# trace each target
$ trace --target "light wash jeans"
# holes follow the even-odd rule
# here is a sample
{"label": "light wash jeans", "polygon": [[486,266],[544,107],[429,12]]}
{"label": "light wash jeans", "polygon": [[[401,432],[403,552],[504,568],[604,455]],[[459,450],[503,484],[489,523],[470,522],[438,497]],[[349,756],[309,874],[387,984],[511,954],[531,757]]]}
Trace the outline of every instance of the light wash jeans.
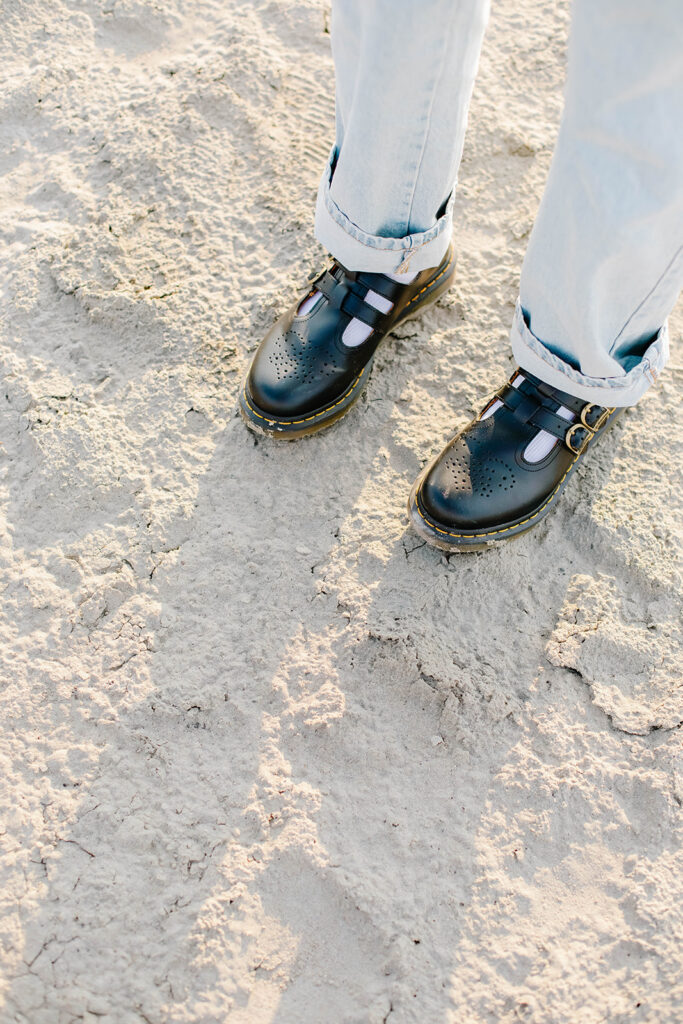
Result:
{"label": "light wash jeans", "polygon": [[[683,0],[574,0],[564,114],[548,180],[524,261],[511,341],[517,363],[547,382],[585,400],[608,406],[632,406],[660,373],[668,357],[667,319],[683,283]],[[325,248],[350,269],[384,272],[417,271],[438,265],[451,238],[453,195],[466,127],[467,111],[488,15],[488,0],[333,0],[332,40],[337,83],[337,139],[320,185],[316,213],[316,235]]]}

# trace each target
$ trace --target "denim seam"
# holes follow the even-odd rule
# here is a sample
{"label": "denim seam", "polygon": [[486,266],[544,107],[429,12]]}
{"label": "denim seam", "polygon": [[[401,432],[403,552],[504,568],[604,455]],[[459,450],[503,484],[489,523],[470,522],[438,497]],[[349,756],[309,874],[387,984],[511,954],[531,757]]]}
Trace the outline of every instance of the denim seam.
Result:
{"label": "denim seam", "polygon": [[447,227],[449,222],[453,204],[453,192],[449,198],[446,210],[441,218],[430,228],[425,231],[407,235],[400,238],[377,236],[371,235],[365,232],[349,218],[337,205],[330,195],[330,180],[329,176],[330,164],[326,176],[324,187],[324,202],[328,213],[338,226],[358,242],[366,247],[382,251],[406,251],[422,247],[440,236]]}
{"label": "denim seam", "polygon": [[450,40],[453,29],[453,20],[451,20],[448,35],[443,37],[443,44],[439,68],[431,88],[431,94],[419,158],[414,171],[412,184],[405,225],[407,234],[410,238],[410,226],[418,179],[423,162],[431,127],[431,123],[434,101],[443,77]]}
{"label": "denim seam", "polygon": [[620,339],[628,327],[634,320],[645,305],[653,296],[658,290],[678,261],[683,253],[683,245],[674,254],[662,273],[652,287],[632,312],[615,338],[613,343],[609,351],[610,356],[613,353]]}

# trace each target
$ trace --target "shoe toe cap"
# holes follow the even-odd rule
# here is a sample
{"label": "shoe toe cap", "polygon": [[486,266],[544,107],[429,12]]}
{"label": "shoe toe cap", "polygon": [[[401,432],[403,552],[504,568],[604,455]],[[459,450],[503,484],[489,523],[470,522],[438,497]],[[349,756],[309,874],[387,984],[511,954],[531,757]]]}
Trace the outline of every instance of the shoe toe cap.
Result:
{"label": "shoe toe cap", "polygon": [[276,329],[262,343],[253,359],[247,378],[247,392],[259,409],[274,416],[291,417],[307,411],[316,400],[311,386],[310,373],[305,357],[288,347],[286,332]]}
{"label": "shoe toe cap", "polygon": [[420,490],[420,502],[426,512],[435,522],[468,532],[512,520],[520,513],[520,496],[515,467],[504,455],[487,452],[470,436],[463,435],[452,442],[427,471]]}
{"label": "shoe toe cap", "polygon": [[261,411],[275,416],[290,417],[297,414],[300,404],[296,388],[291,382],[284,379],[279,379],[273,372],[265,359],[259,359],[258,354],[250,369],[247,379],[246,389],[248,394]]}
{"label": "shoe toe cap", "polygon": [[442,468],[437,466],[427,473],[422,483],[419,494],[420,503],[429,517],[437,523],[450,527],[472,528],[471,510],[467,508],[471,503],[471,497],[464,489],[455,487],[447,480]]}
{"label": "shoe toe cap", "polygon": [[275,417],[290,418],[311,413],[327,406],[342,394],[354,377],[355,368],[353,359],[344,360],[334,343],[338,327],[338,318],[332,322],[327,309],[314,315],[310,321],[299,322],[292,318],[291,312],[280,320],[262,342],[254,357],[247,379],[247,395],[261,411]]}

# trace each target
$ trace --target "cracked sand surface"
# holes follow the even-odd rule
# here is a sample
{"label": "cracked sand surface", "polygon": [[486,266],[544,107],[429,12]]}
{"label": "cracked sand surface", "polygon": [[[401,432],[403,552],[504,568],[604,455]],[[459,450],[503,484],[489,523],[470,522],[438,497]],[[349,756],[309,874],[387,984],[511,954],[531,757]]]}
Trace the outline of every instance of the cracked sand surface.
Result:
{"label": "cracked sand surface", "polygon": [[405,495],[422,464],[510,370],[507,336],[523,252],[547,171],[560,111],[567,5],[503,0],[494,9],[474,98],[458,197],[459,272],[453,292],[383,346],[364,400],[338,427],[293,446],[254,441],[235,413],[236,389],[258,340],[321,256],[312,235],[312,204],[334,125],[329,42],[324,7],[313,0],[110,0],[8,0],[3,7],[0,207],[3,244],[0,422],[2,711],[0,835],[2,1020],[22,1024],[209,1022],[239,1024],[461,1024],[672,1024],[683,1019],[681,589],[681,306],[672,319],[672,366],[577,475],[557,512],[532,533],[499,550],[447,561],[407,529]]}

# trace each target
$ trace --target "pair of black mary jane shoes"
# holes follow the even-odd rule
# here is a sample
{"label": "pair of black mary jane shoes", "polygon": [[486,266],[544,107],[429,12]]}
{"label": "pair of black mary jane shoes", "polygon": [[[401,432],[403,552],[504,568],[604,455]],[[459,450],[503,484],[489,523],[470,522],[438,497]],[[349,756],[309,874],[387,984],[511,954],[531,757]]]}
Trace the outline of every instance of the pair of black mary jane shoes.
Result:
{"label": "pair of black mary jane shoes", "polygon": [[[409,512],[414,530],[429,543],[448,552],[474,551],[502,542],[531,529],[555,506],[570,477],[586,453],[623,410],[590,404],[548,385],[526,371],[518,370],[490,399],[480,415],[455,436],[418,477],[409,497]],[[348,271],[337,262],[331,262],[311,284],[309,296],[321,293],[300,316],[301,299],[280,318],[260,345],[252,361],[240,397],[240,410],[248,426],[255,432],[275,438],[295,439],[323,429],[338,420],[358,399],[368,381],[376,348],[388,333],[444,293],[454,281],[455,257],[451,247],[438,268],[421,272],[407,286],[379,274]],[[555,438],[547,454],[533,462],[524,457],[529,446],[541,430]],[[348,347],[341,338],[354,318],[368,326],[370,335],[360,344]],[[376,305],[366,302],[369,291]]]}

